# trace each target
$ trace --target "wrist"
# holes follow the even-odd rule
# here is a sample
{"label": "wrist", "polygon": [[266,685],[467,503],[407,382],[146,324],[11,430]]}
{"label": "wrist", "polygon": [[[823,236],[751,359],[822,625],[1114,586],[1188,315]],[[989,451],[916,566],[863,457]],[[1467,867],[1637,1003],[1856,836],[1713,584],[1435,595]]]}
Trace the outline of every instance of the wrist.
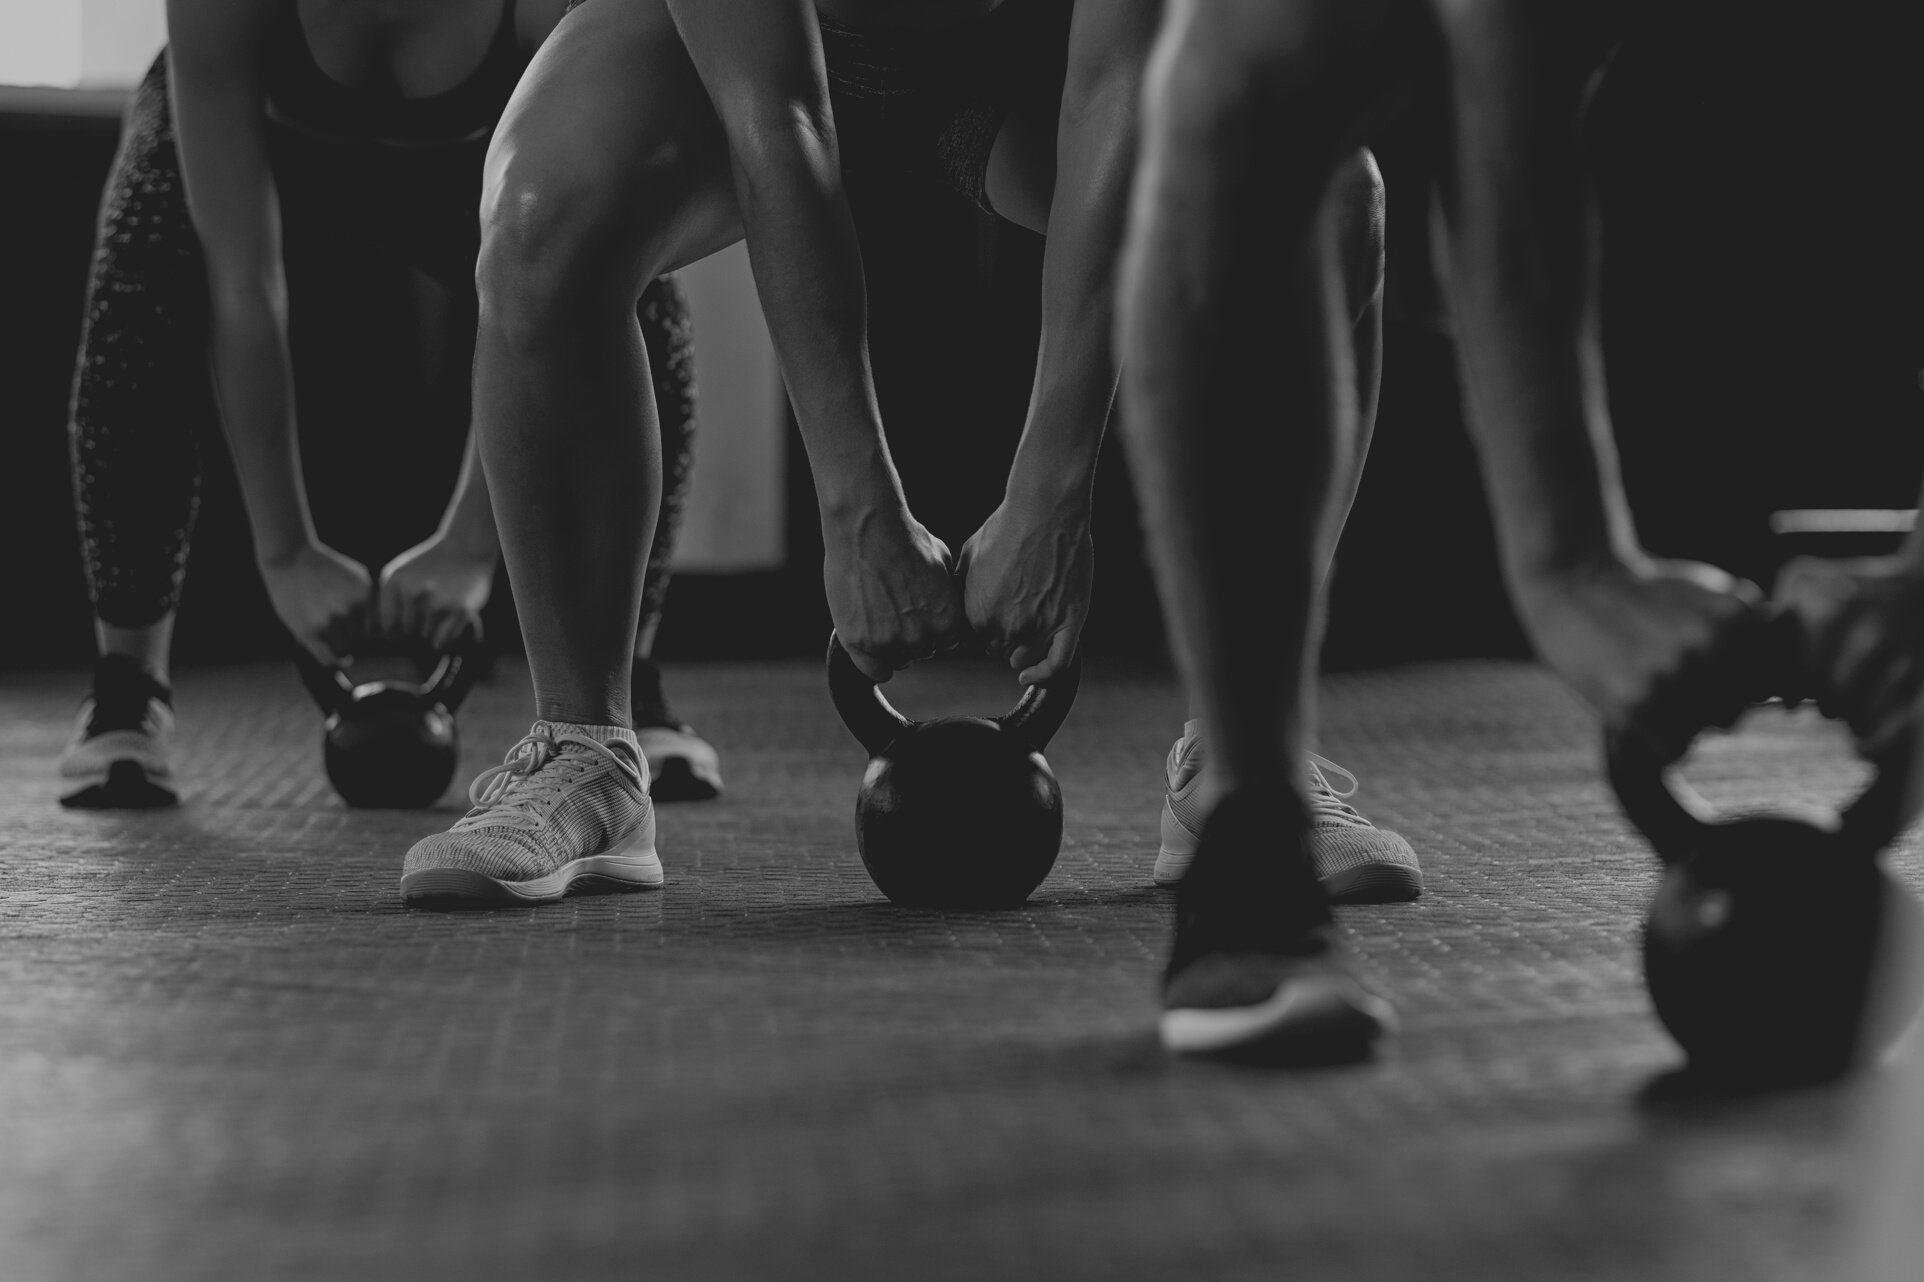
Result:
{"label": "wrist", "polygon": [[449,552],[465,559],[494,561],[500,556],[500,549],[498,534],[492,522],[464,521],[450,517],[438,528],[434,540]]}
{"label": "wrist", "polygon": [[884,452],[828,460],[816,468],[816,491],[821,522],[825,533],[860,530],[879,519],[906,518],[908,509],[899,479]]}
{"label": "wrist", "polygon": [[293,531],[277,531],[267,534],[256,532],[255,538],[257,567],[264,570],[281,568],[291,564],[306,554],[318,550],[321,545],[313,529]]}

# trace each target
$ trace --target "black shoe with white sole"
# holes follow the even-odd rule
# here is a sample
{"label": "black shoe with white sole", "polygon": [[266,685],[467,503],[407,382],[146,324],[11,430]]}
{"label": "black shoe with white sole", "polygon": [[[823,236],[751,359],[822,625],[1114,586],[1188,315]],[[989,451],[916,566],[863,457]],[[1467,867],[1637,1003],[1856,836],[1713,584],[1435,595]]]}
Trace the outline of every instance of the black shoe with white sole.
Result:
{"label": "black shoe with white sole", "polygon": [[1197,856],[1177,890],[1176,935],[1164,980],[1160,1038],[1170,1052],[1296,1065],[1345,1063],[1367,1057],[1377,1039],[1394,1027],[1391,1006],[1357,979],[1335,938],[1326,897],[1301,846],[1303,824],[1278,828],[1275,811],[1231,795],[1218,804],[1204,828]]}
{"label": "black shoe with white sole", "polygon": [[660,671],[652,661],[637,658],[632,668],[631,713],[636,738],[650,771],[649,792],[655,802],[703,801],[717,798],[724,789],[718,751],[675,714],[663,693]]}
{"label": "black shoe with white sole", "polygon": [[134,659],[120,655],[105,655],[96,661],[93,691],[80,710],[74,735],[57,766],[62,785],[61,804],[70,809],[157,809],[178,804],[170,758],[170,743],[174,724],[170,689],[157,681]]}

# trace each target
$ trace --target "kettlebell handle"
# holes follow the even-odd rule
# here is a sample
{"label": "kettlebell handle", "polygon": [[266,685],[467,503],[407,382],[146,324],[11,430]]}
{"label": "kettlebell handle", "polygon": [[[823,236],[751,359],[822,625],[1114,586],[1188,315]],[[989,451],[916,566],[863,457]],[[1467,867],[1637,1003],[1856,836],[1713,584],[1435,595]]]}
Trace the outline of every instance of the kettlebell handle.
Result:
{"label": "kettlebell handle", "polygon": [[294,647],[295,664],[302,683],[315,703],[324,714],[331,715],[342,713],[352,702],[355,686],[341,666],[324,663],[303,645],[296,643]]}
{"label": "kettlebell handle", "polygon": [[424,686],[421,695],[422,704],[429,707],[439,704],[451,713],[457,711],[479,678],[481,671],[479,638],[469,633],[451,650],[443,654]]}
{"label": "kettlebell handle", "polygon": [[[920,724],[903,715],[890,703],[876,682],[860,671],[834,633],[830,635],[827,660],[828,678],[832,701],[846,726],[871,756],[880,755],[904,732]],[[1079,688],[1081,665],[1079,656],[1051,681],[1030,686],[1009,713],[995,719],[1005,729],[1021,737],[1034,751],[1043,751],[1065,720]]]}
{"label": "kettlebell handle", "polygon": [[[1665,866],[1679,865],[1715,841],[1722,820],[1715,809],[1683,781],[1666,775],[1678,757],[1665,756],[1643,736],[1621,727],[1607,729],[1604,744],[1607,777],[1627,817],[1647,837]],[[1830,824],[1833,843],[1842,852],[1873,856],[1891,842],[1906,821],[1906,796],[1910,780],[1913,745],[1909,736],[1874,760],[1875,778]],[[1745,635],[1724,658],[1744,665],[1754,702],[1778,695],[1803,696],[1809,694],[1796,618],[1785,611]],[[1692,740],[1708,726],[1699,726]]]}
{"label": "kettlebell handle", "polygon": [[[478,679],[481,669],[478,640],[470,636],[442,655],[420,693],[423,708],[440,704],[450,712],[456,711]],[[301,681],[323,714],[341,714],[352,705],[357,686],[341,666],[323,663],[304,646],[295,644],[295,662]]]}

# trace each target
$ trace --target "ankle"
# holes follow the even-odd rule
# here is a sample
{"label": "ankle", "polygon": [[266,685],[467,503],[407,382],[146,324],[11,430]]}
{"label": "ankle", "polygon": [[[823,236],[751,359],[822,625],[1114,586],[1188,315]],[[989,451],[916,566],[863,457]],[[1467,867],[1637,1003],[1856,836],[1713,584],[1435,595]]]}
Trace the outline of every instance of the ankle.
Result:
{"label": "ankle", "polygon": [[150,698],[158,699],[171,708],[173,691],[164,671],[157,673],[137,656],[121,653],[103,653],[95,661],[91,689],[97,702],[106,699],[143,702]]}

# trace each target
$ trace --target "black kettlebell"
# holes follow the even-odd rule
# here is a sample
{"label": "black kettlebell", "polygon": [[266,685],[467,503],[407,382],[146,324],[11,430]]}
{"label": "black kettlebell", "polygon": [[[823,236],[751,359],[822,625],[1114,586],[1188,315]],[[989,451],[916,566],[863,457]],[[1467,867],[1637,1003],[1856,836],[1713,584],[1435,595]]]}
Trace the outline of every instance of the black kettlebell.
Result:
{"label": "black kettlebell", "polygon": [[1042,751],[1066,719],[1080,682],[1079,659],[1046,684],[1031,685],[1011,711],[998,718],[952,717],[916,722],[899,713],[831,635],[828,654],[828,681],[837,712],[871,757],[856,798],[859,855],[875,884],[890,900],[905,906],[942,909],[1005,908],[1021,904],[1048,875],[1058,856],[1062,830],[1061,789]]}
{"label": "black kettlebell", "polygon": [[[1614,731],[1606,736],[1607,775],[1628,817],[1648,838],[1666,868],[1643,927],[1642,954],[1646,984],[1659,1020],[1686,1053],[1691,1073],[1708,1082],[1770,1087],[1830,1081],[1887,1047],[1916,1011],[1915,992],[1873,1002],[1882,958],[1894,936],[1914,928],[1920,914],[1915,898],[1877,860],[1902,827],[1912,755],[1909,744],[1876,761],[1877,777],[1844,812],[1806,820],[1780,815],[1717,816],[1699,796],[1664,773],[1672,763],[1640,737]],[[1754,700],[1805,692],[1794,619],[1786,613],[1740,643],[1752,652],[1739,658],[1769,687],[1752,691]]]}
{"label": "black kettlebell", "polygon": [[442,656],[425,684],[397,680],[354,683],[340,667],[324,664],[302,647],[296,647],[296,661],[304,684],[325,715],[323,755],[327,775],[341,798],[353,807],[422,808],[433,805],[445,793],[457,770],[459,750],[454,713],[480,673],[477,650],[471,643]]}

